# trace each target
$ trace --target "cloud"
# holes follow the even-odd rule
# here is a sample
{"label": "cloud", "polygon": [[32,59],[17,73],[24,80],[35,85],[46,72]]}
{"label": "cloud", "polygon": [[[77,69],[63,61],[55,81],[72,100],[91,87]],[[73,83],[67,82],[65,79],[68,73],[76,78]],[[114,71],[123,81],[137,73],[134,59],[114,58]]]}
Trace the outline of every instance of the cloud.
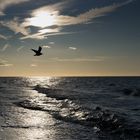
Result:
{"label": "cloud", "polygon": [[37,33],[25,36],[20,38],[22,40],[31,38],[32,39],[36,39],[40,40],[45,39],[50,36],[64,35],[69,34],[73,34],[77,32],[59,32],[57,33],[53,33],[45,34]]}
{"label": "cloud", "polygon": [[56,24],[54,24],[56,21],[56,17],[59,13],[59,12],[65,8],[65,6],[69,3],[68,1],[64,1],[62,2],[56,3],[54,4],[41,7],[34,10],[30,13],[31,17],[25,19],[23,23],[24,26],[35,26],[43,28],[48,27]]}
{"label": "cloud", "polygon": [[57,28],[53,28],[52,30],[52,28],[42,29],[38,31],[40,34],[50,33],[54,33],[58,32],[63,28],[58,27]]}
{"label": "cloud", "polygon": [[8,44],[5,44],[1,50],[3,53],[7,48],[12,47]]}
{"label": "cloud", "polygon": [[55,44],[55,42],[49,42],[50,46],[51,45]]}
{"label": "cloud", "polygon": [[43,46],[41,47],[48,49],[52,47],[50,46],[45,45],[47,46]]}
{"label": "cloud", "polygon": [[13,33],[22,33],[24,35],[28,35],[30,32],[29,28],[27,28],[23,26],[21,25],[23,24],[20,24],[17,18],[12,19],[14,20],[8,21],[1,21],[0,24],[5,27],[9,28],[11,30],[15,32]]}
{"label": "cloud", "polygon": [[[80,24],[92,23],[95,18],[100,18],[98,17],[104,16],[114,11],[118,8],[123,6],[129,3],[133,2],[133,0],[128,0],[126,1],[121,3],[113,4],[108,6],[92,9],[78,15],[74,16],[65,15],[61,14],[64,9],[64,8],[68,7],[68,1],[56,3],[56,4],[49,5],[41,7],[31,11],[30,16],[30,17],[24,19],[23,23],[20,24],[21,29],[25,30],[24,31],[24,33],[22,30],[24,36],[20,38],[21,40],[30,38],[35,39],[45,39],[49,36],[62,35],[67,34],[71,34],[72,32],[71,33],[67,32],[62,32],[62,28],[65,26],[75,25]],[[40,28],[37,32],[32,34],[28,34],[26,28],[31,26]],[[55,27],[56,28],[51,28],[51,27]]]}
{"label": "cloud", "polygon": [[65,22],[64,24],[68,25],[70,24],[69,22],[72,21],[72,24],[76,24],[87,23],[96,18],[103,16],[105,16],[105,15],[114,11],[118,8],[119,8],[125,5],[131,3],[129,2],[133,2],[133,0],[128,0],[122,3],[115,4],[115,3],[112,5],[107,6],[99,8],[91,9],[88,11],[77,16],[78,17],[72,17],[74,18],[70,17],[62,17],[61,21],[60,19],[60,24],[62,20],[62,24],[63,24],[63,20],[65,19],[68,19],[68,22]]}
{"label": "cloud", "polygon": [[[62,9],[61,3],[51,5],[42,7],[32,11],[31,16],[30,18],[26,18],[24,22],[23,23],[24,26],[34,26],[43,28],[55,25],[61,26],[72,25],[86,23],[91,21],[96,18],[103,16],[114,11],[118,8],[123,6],[133,1],[134,0],[128,0],[122,3],[119,3],[103,7],[99,8],[91,9],[88,11],[84,13],[82,13],[76,16],[61,15],[60,12]],[[63,6],[64,8],[64,3]]]}
{"label": "cloud", "polygon": [[[94,19],[99,17],[104,16],[116,10],[116,9],[125,5],[132,2],[134,0],[128,0],[126,1],[121,3],[113,4],[108,6],[92,9],[75,16],[66,15],[62,14],[62,11],[64,11],[64,8],[67,8],[70,2],[68,1],[59,2],[57,3],[41,7],[31,11],[30,16],[26,18],[21,22],[18,18],[14,18],[13,20],[7,21],[0,21],[0,24],[5,27],[9,28],[11,30],[15,33],[20,33],[24,36],[20,38],[22,40],[31,38],[32,39],[38,39],[40,40],[45,39],[49,36],[63,35],[66,34],[71,34],[74,32],[62,32],[63,27],[66,26],[81,24],[92,23]],[[26,2],[31,0],[19,0],[21,1],[13,0],[4,0],[0,1],[0,12],[2,16],[3,11],[5,8],[14,4],[18,4],[22,2]],[[39,30],[35,32],[30,32],[32,31],[30,27],[37,27],[40,29]]]}
{"label": "cloud", "polygon": [[21,40],[28,39],[36,39],[40,40],[48,38],[45,36],[47,35],[42,35],[39,33],[34,33],[36,34],[31,34],[20,38]]}
{"label": "cloud", "polygon": [[77,50],[77,48],[75,47],[67,47],[71,50]]}
{"label": "cloud", "polygon": [[64,32],[60,32],[60,30],[63,28],[58,27],[53,29],[52,28],[42,29],[40,29],[37,33],[26,35],[28,36],[24,36],[20,38],[22,40],[30,38],[33,39],[37,39],[42,40],[40,39],[45,39],[49,36],[51,36],[63,34],[70,34],[67,32],[68,33]]}
{"label": "cloud", "polygon": [[35,39],[43,39],[47,38],[47,34],[46,36],[47,32],[48,34],[52,33],[56,33],[60,31],[62,29],[60,28],[56,28],[54,29],[48,28],[46,29],[41,29],[37,32],[39,33],[30,34],[26,36],[20,38],[21,40],[30,38]]}
{"label": "cloud", "polygon": [[32,64],[29,66],[33,67],[37,67],[37,64]]}
{"label": "cloud", "polygon": [[4,10],[9,6],[13,5],[18,4],[29,1],[30,0],[0,0],[0,16],[4,15]]}
{"label": "cloud", "polygon": [[0,67],[6,67],[13,66],[13,64],[9,64],[6,60],[0,59]]}
{"label": "cloud", "polygon": [[46,35],[49,37],[50,36],[54,36],[61,35],[74,34],[78,32],[59,32],[57,33],[53,33]]}
{"label": "cloud", "polygon": [[105,57],[101,57],[89,58],[71,58],[69,59],[61,58],[55,57],[57,58],[52,58],[49,60],[53,61],[66,62],[99,62],[104,61],[107,59]]}
{"label": "cloud", "polygon": [[13,64],[9,64],[3,63],[0,62],[0,67],[8,67],[13,66]]}
{"label": "cloud", "polygon": [[17,50],[17,52],[18,52],[24,48],[24,46],[20,46]]}
{"label": "cloud", "polygon": [[5,36],[1,34],[0,34],[0,39],[8,40],[7,39],[9,38]]}

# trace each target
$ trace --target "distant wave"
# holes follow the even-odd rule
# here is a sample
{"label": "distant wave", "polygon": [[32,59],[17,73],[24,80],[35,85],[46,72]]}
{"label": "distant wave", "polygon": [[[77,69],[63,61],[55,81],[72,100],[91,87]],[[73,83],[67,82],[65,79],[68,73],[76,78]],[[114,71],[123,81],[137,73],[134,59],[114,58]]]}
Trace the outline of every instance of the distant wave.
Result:
{"label": "distant wave", "polygon": [[125,95],[129,95],[133,96],[140,97],[140,89],[138,88],[125,88],[121,90],[120,91]]}
{"label": "distant wave", "polygon": [[47,87],[49,88],[46,88],[42,87],[38,85],[34,87],[34,90],[37,90],[38,92],[46,94],[46,99],[37,99],[33,101],[34,100],[27,100],[20,102],[16,103],[18,106],[34,110],[46,111],[48,112],[56,119],[62,120],[68,122],[75,123],[93,128],[95,132],[99,134],[106,133],[110,135],[113,135],[123,139],[126,138],[140,138],[140,128],[135,128],[135,126],[129,124],[125,118],[126,117],[122,117],[119,113],[111,111],[111,110],[104,109],[103,107],[95,106],[95,108],[91,109],[82,106],[76,102],[73,101],[69,95],[62,93],[67,92],[63,89],[58,89]]}

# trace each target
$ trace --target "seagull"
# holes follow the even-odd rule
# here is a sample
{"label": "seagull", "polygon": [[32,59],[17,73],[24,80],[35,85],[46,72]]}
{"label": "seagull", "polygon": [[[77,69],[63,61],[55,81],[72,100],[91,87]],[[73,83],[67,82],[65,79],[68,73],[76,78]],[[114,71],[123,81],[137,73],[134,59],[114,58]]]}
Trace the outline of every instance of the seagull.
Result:
{"label": "seagull", "polygon": [[42,48],[40,45],[38,48],[38,50],[30,49],[35,52],[35,55],[33,56],[39,56],[43,54],[41,52]]}

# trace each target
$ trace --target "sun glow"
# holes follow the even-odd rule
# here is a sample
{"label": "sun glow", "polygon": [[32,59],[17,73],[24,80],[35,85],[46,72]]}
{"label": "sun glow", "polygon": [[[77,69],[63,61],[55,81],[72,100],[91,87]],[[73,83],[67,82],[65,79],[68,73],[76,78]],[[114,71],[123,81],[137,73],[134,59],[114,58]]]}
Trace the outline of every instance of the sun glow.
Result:
{"label": "sun glow", "polygon": [[45,27],[54,25],[56,22],[56,15],[50,12],[49,12],[42,11],[38,12],[31,18],[27,20],[30,22],[30,25],[36,26],[44,28]]}

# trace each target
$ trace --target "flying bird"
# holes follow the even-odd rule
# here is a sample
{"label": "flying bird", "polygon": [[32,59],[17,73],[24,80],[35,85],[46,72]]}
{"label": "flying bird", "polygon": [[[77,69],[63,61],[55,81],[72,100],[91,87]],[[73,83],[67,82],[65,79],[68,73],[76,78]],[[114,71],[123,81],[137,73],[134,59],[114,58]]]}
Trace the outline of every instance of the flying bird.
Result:
{"label": "flying bird", "polygon": [[35,52],[35,55],[33,56],[39,56],[43,54],[41,52],[42,48],[40,45],[38,48],[38,50],[30,49]]}

